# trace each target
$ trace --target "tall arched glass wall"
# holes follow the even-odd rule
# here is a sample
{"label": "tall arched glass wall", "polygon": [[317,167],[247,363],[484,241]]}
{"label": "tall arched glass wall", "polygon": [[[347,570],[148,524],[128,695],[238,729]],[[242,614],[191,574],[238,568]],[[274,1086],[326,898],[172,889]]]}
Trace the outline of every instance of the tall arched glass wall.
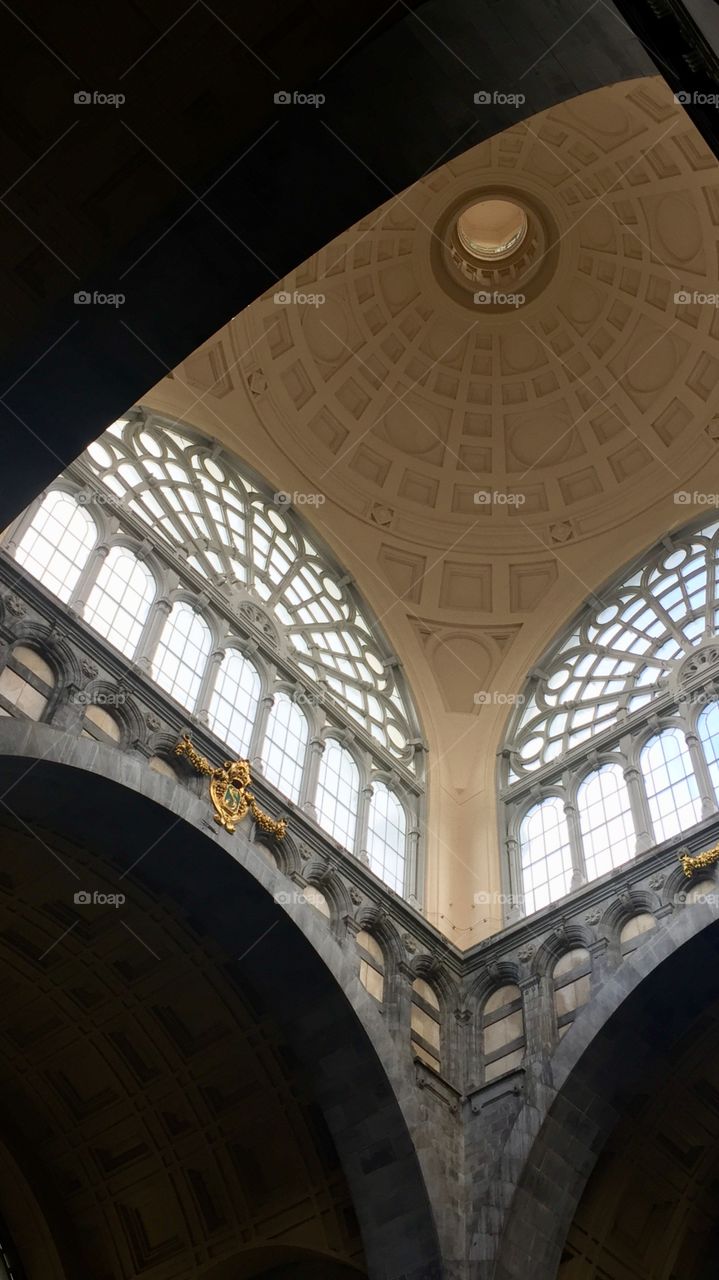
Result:
{"label": "tall arched glass wall", "polygon": [[283,797],[302,807],[347,851],[361,858],[394,892],[417,895],[423,749],[417,718],[398,661],[346,575],[320,546],[285,500],[216,445],[183,426],[138,411],[115,424],[16,521],[3,540],[16,561],[205,726],[236,756],[245,757]]}
{"label": "tall arched glass wall", "polygon": [[617,584],[592,603],[533,674],[509,726],[501,758],[501,790],[512,914],[531,913],[659,843],[676,836],[718,811],[719,799],[719,521],[712,520],[666,539]]}

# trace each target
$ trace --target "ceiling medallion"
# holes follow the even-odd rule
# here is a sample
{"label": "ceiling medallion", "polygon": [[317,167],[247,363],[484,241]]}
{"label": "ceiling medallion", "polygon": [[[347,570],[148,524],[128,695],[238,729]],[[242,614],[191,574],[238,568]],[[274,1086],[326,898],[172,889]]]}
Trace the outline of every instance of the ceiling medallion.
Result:
{"label": "ceiling medallion", "polygon": [[434,273],[445,290],[464,307],[481,310],[481,314],[503,312],[511,313],[542,291],[554,273],[558,256],[559,233],[549,213],[535,198],[512,188],[496,186],[466,191],[446,208],[435,226],[430,252]]}

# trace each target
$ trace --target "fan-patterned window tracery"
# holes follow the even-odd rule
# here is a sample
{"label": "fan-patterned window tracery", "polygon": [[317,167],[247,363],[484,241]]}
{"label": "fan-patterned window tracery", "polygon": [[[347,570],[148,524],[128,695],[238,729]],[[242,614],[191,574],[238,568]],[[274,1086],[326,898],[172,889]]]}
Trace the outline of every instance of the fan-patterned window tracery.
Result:
{"label": "fan-patterned window tracery", "polygon": [[111,427],[99,441],[89,447],[85,459],[99,481],[157,537],[171,547],[188,549],[187,564],[206,580],[251,588],[281,625],[300,669],[312,680],[320,682],[346,713],[394,758],[413,768],[411,740],[416,738],[409,703],[398,679],[397,665],[353,593],[346,575],[335,569],[286,506],[276,504],[270,494],[217,447],[194,438],[185,428],[167,427],[163,430],[122,420]]}
{"label": "fan-patterned window tracery", "polygon": [[[397,659],[348,578],[293,511],[238,462],[190,429],[135,409],[109,429],[4,536],[5,548],[44,586],[83,612],[84,620],[240,756],[258,755],[264,781],[318,820],[349,852],[369,858],[373,870],[397,892],[419,895],[419,859],[406,857],[409,826],[418,831],[423,755],[417,717]],[[384,775],[398,777],[398,792],[372,780]],[[353,742],[351,753],[339,743]]]}
{"label": "fan-patterned window tracery", "polygon": [[[525,696],[510,722],[501,757],[511,900],[521,899],[529,912],[569,891],[565,874],[549,886],[549,875],[539,870],[555,853],[560,825],[557,792],[562,795],[566,818],[562,847],[566,865],[573,865],[572,886],[603,874],[656,843],[676,837],[716,809],[719,796],[719,642],[719,522],[713,518],[670,536],[589,605],[532,675]],[[605,762],[586,774],[586,754],[601,752]],[[554,815],[550,831],[543,830],[551,810]],[[529,825],[541,822],[542,831],[529,833]],[[539,893],[536,881],[541,874],[545,880]]]}

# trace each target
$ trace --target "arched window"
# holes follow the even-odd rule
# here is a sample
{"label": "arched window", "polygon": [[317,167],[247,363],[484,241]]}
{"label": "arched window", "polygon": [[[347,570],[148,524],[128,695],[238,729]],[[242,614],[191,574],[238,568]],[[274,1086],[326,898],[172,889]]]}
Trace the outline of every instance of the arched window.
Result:
{"label": "arched window", "polygon": [[27,646],[16,644],[12,650],[0,675],[0,716],[24,716],[30,719],[40,720],[44,714],[56,682],[53,670],[41,655]]}
{"label": "arched window", "polygon": [[61,490],[53,490],[45,497],[20,541],[15,552],[16,561],[63,601],[69,601],[97,538],[97,528],[95,522],[84,507],[71,495]]}
{"label": "arched window", "polygon": [[373,792],[369,808],[367,850],[371,869],[398,894],[404,892],[406,849],[406,816],[403,806],[393,791],[382,782],[374,782],[372,788]]}
{"label": "arched window", "polygon": [[551,796],[529,810],[521,824],[519,840],[525,907],[528,915],[569,892],[571,886],[572,864],[568,831],[561,800],[555,796]]}
{"label": "arched window", "polygon": [[591,983],[591,959],[589,951],[582,947],[577,947],[563,954],[555,965],[553,973],[555,1010],[560,1039],[576,1016],[577,1010],[589,1000]]}
{"label": "arched window", "polygon": [[[509,859],[510,890],[517,893],[522,870],[517,864],[513,835],[531,794],[539,804],[559,791],[577,795],[577,815],[569,813],[571,846],[579,883],[609,871],[637,853],[700,822],[707,785],[703,762],[692,743],[693,707],[709,699],[696,723],[714,792],[705,798],[719,808],[719,642],[719,521],[715,516],[666,537],[609,586],[600,589],[536,665],[509,723],[499,754],[499,776]],[[629,761],[627,768],[603,766],[585,778],[588,751]]]}
{"label": "arched window", "polygon": [[255,665],[237,649],[229,648],[222,659],[211,698],[208,716],[210,728],[241,757],[247,757],[261,689],[260,677]]}
{"label": "arched window", "polygon": [[485,1002],[482,1011],[482,1047],[485,1083],[519,1066],[524,1056],[525,1036],[522,995],[519,986],[508,984],[494,991]]}
{"label": "arched window", "polygon": [[216,445],[197,436],[187,425],[133,417],[114,424],[83,456],[83,465],[149,530],[154,541],[170,549],[188,548],[187,565],[205,580],[240,583],[261,600],[292,648],[294,660],[391,757],[415,773],[417,757],[411,741],[417,739],[416,715],[406,691],[402,672],[382,634],[345,574],[317,544],[293,511],[273,500],[272,491]]}
{"label": "arched window", "polygon": [[128,547],[116,545],[111,548],[104,560],[91,591],[84,612],[85,620],[125,655],[132,656],[135,652],[152,603],[156,593],[156,584],[153,574]]}
{"label": "arched window", "polygon": [[309,729],[306,716],[285,692],[277,691],[268,719],[262,751],[262,772],[269,783],[277,787],[282,793],[295,802],[299,801]]}
{"label": "arched window", "polygon": [[384,975],[385,971],[384,954],[380,945],[374,937],[363,929],[357,935],[355,939],[360,958],[360,981],[369,993],[381,1004],[384,996]]}
{"label": "arched window", "polygon": [[91,703],[86,709],[81,736],[90,737],[106,745],[116,745],[121,741],[122,733],[122,728],[116,717],[102,706]]}
{"label": "arched window", "polygon": [[329,738],[325,744],[320,765],[316,805],[319,824],[349,852],[354,852],[359,798],[359,772],[351,753],[333,738]]}
{"label": "arched window", "polygon": [[441,1064],[441,1033],[439,1000],[432,986],[421,977],[413,981],[412,992],[411,1019],[411,1043],[413,1051],[421,1060],[439,1073]]}
{"label": "arched window", "polygon": [[713,702],[704,709],[698,719],[697,728],[707,762],[710,775],[716,797],[719,797],[719,703]]}
{"label": "arched window", "polygon": [[690,756],[682,732],[674,726],[657,735],[646,744],[641,754],[641,764],[656,841],[661,842],[696,824],[701,818],[701,807],[697,783],[692,769]]}
{"label": "arched window", "polygon": [[621,768],[618,764],[607,763],[586,777],[578,790],[578,810],[583,842],[585,865],[588,878],[593,879],[629,860],[635,853],[635,837],[629,797]]}
{"label": "arched window", "polygon": [[180,601],[175,603],[165,624],[152,664],[153,676],[157,683],[181,704],[190,709],[195,706],[212,641],[210,628],[201,616],[186,602]]}

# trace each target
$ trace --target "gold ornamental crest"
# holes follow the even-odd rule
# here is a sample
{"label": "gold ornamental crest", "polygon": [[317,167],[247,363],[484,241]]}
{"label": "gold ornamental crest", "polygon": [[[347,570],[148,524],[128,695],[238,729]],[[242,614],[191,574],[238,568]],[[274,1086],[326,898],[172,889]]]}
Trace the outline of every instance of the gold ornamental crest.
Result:
{"label": "gold ornamental crest", "polygon": [[184,734],[175,748],[175,755],[187,757],[190,763],[199,773],[209,777],[209,788],[210,798],[215,811],[215,822],[229,833],[234,833],[237,825],[249,812],[260,828],[278,840],[284,839],[287,829],[286,819],[275,820],[262,810],[249,790],[251,783],[251,774],[249,762],[243,759],[225,761],[221,766],[215,767],[195,749],[188,735]]}

